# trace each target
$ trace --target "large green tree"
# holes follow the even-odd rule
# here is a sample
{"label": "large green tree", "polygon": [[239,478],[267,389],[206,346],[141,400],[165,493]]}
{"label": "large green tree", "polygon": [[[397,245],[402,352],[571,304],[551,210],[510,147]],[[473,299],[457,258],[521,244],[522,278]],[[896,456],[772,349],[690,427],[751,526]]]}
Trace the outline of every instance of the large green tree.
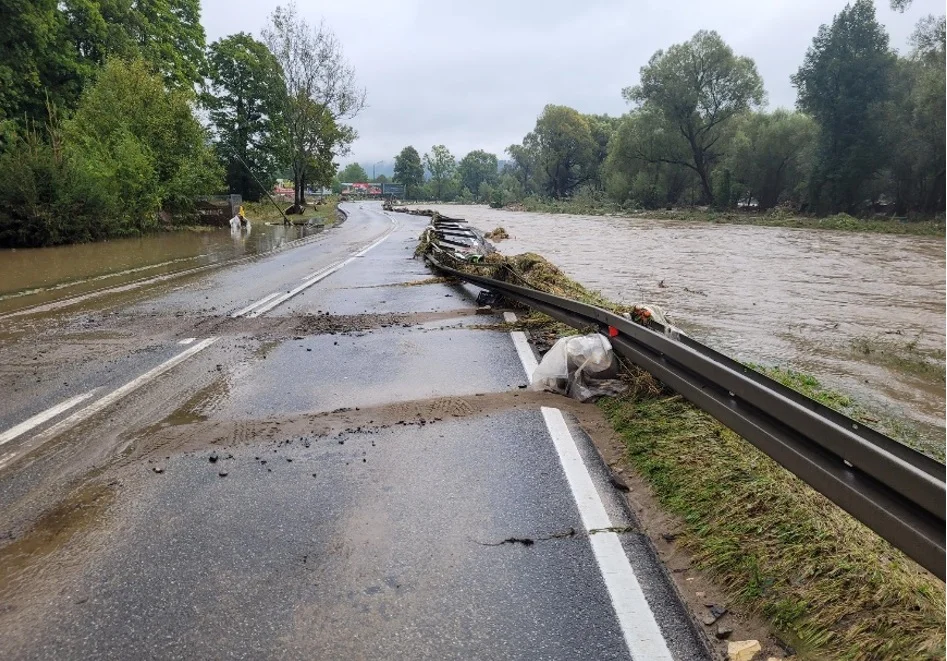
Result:
{"label": "large green tree", "polygon": [[755,199],[761,210],[769,209],[784,201],[790,200],[798,202],[806,191],[802,190],[810,170],[819,129],[812,118],[802,113],[780,110],[769,113],[757,112],[741,117],[734,126],[735,133],[728,146],[728,154],[725,165],[732,174],[734,185],[738,187],[738,197]]}
{"label": "large green tree", "polygon": [[470,152],[461,159],[458,165],[458,174],[461,187],[467,189],[477,199],[481,199],[481,185],[486,184],[493,185],[498,179],[498,161],[496,155],[480,150],[475,150]]}
{"label": "large green tree", "polygon": [[608,148],[608,154],[603,170],[606,190],[611,197],[621,202],[632,202],[646,208],[651,208],[678,203],[698,180],[694,170],[683,165],[688,160],[689,146],[676,127],[669,124],[658,111],[644,109],[638,109],[624,116]]}
{"label": "large green tree", "polygon": [[[188,215],[195,197],[219,192],[223,174],[207,142],[207,134],[192,113],[192,93],[184,90],[169,90],[160,76],[153,73],[151,65],[141,60],[129,61],[109,60],[95,81],[84,91],[73,118],[61,122],[54,109],[45,125],[45,135],[29,126],[16,130],[11,147],[0,156],[0,245],[49,245],[140,233],[173,221],[173,215],[178,214],[188,223],[194,220]],[[158,213],[171,212],[162,220]]]}
{"label": "large green tree", "polygon": [[588,121],[585,117],[572,108],[550,104],[546,106],[538,119],[532,134],[536,144],[538,167],[540,171],[545,192],[553,197],[558,198],[571,195],[579,185],[589,181],[595,175],[596,167],[595,159],[596,147]]}
{"label": "large green tree", "polygon": [[358,134],[342,121],[355,117],[365,105],[365,91],[357,86],[354,70],[347,61],[337,37],[323,24],[313,27],[301,17],[294,3],[284,7],[277,7],[271,16],[269,25],[263,31],[263,40],[281,66],[287,93],[282,110],[286,156],[292,170],[295,187],[295,203],[292,211],[300,212],[305,202],[305,185],[311,183],[320,186],[329,185],[333,174],[332,157],[345,155]]}
{"label": "large green tree", "polygon": [[640,84],[622,91],[626,99],[658,114],[682,135],[688,146],[688,159],[659,157],[665,161],[692,169],[700,180],[705,203],[713,203],[714,199],[711,172],[721,153],[719,143],[729,120],[763,103],[764,95],[762,80],[752,59],[736,55],[716,32],[701,30],[688,41],[656,52],[641,70]]}
{"label": "large green tree", "polygon": [[891,96],[896,60],[888,45],[888,36],[876,19],[874,3],[870,0],[857,0],[835,16],[831,25],[822,25],[812,43],[798,72],[791,77],[798,90],[797,106],[817,119],[821,129],[821,136],[818,161],[813,180],[813,202],[822,210],[855,212],[869,195],[871,181],[887,163],[888,155],[884,147],[884,109]]}
{"label": "large green tree", "polygon": [[201,25],[199,0],[40,0],[0,0],[0,117],[45,119],[47,100],[66,109],[74,108],[84,87],[95,77],[107,58],[140,59],[148,63],[150,70],[159,73],[169,86],[188,90],[200,80],[200,69],[204,52],[204,31]]}
{"label": "large green tree", "polygon": [[424,180],[424,168],[418,151],[412,146],[407,146],[395,157],[394,174],[394,181],[405,186],[405,194],[408,199],[416,199]]}
{"label": "large green tree", "polygon": [[348,165],[339,172],[338,177],[341,182],[348,183],[362,183],[367,182],[371,179],[364,168],[358,162],[353,162]]}
{"label": "large green tree", "polygon": [[281,166],[281,108],[285,98],[285,90],[279,65],[267,47],[246,33],[239,33],[214,42],[208,49],[206,79],[201,99],[208,112],[222,161],[226,166],[229,192],[241,194],[245,199],[256,201],[271,187]]}
{"label": "large green tree", "polygon": [[455,173],[457,165],[453,156],[445,145],[434,145],[429,153],[425,154],[423,158],[424,165],[430,174],[433,195],[436,200],[443,200],[450,189],[450,184]]}

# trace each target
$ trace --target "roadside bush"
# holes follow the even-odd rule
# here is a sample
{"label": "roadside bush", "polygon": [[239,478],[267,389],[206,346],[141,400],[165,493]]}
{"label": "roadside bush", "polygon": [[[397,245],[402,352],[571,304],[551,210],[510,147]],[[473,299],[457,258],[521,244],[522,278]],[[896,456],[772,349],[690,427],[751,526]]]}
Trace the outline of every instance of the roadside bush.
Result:
{"label": "roadside bush", "polygon": [[206,142],[205,132],[193,114],[188,93],[166,89],[161,78],[150,73],[145,62],[112,60],[105,65],[95,83],[87,88],[73,117],[60,123],[52,106],[46,127],[31,126],[5,137],[5,148],[0,157],[0,246],[36,246],[97,240],[117,236],[137,234],[158,228],[158,212],[164,210],[179,214],[188,210],[195,196],[216,192],[221,186],[223,174]]}

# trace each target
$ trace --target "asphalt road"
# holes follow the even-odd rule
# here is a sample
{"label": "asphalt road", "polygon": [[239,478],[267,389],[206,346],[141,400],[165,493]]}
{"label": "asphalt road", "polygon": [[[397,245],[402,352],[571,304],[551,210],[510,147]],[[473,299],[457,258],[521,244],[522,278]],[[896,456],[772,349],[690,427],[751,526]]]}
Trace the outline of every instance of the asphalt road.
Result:
{"label": "asphalt road", "polygon": [[557,396],[526,392],[525,356],[495,315],[477,315],[474,290],[438,280],[411,255],[426,219],[382,212],[378,204],[348,204],[349,220],[302,247],[232,267],[0,321],[5,398],[0,405],[0,648],[7,659],[382,658],[702,659],[706,650],[649,545],[611,484],[590,440]]}

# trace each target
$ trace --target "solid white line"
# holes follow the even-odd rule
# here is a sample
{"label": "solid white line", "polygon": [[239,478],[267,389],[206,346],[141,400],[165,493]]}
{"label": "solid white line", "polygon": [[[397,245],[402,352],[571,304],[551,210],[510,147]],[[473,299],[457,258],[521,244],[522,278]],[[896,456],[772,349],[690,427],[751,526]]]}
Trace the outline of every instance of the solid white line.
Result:
{"label": "solid white line", "polygon": [[525,333],[521,331],[512,331],[510,334],[526,374],[528,383],[532,383],[533,374],[538,365],[537,361],[531,347],[528,343]]}
{"label": "solid white line", "polygon": [[359,257],[363,256],[388,238],[395,228],[395,223],[392,219],[392,225],[384,235],[374,242],[346,259],[319,272],[308,280],[288,292],[278,296],[262,306],[257,308],[247,316],[251,318],[257,317],[273,309],[308,288],[336,272]]}
{"label": "solid white line", "polygon": [[[632,659],[654,661],[674,661],[616,532],[598,532],[589,535],[591,546],[610,597]],[[560,410],[542,406],[542,413],[582,519],[587,531],[612,527],[612,524]]]}
{"label": "solid white line", "polygon": [[55,417],[89,398],[98,390],[94,389],[85,393],[76,396],[62,402],[32,417],[0,434],[0,446]]}
{"label": "solid white line", "polygon": [[[31,438],[29,442],[30,447],[49,440],[91,417],[174,367],[180,363],[216,342],[220,338],[212,337],[203,340],[178,354],[161,364],[90,404]],[[12,460],[16,456],[7,456],[0,463],[0,469]]]}
{"label": "solid white line", "polygon": [[183,345],[187,345],[192,344],[195,340],[196,342],[196,338],[192,337],[188,338],[185,338],[179,341],[178,344]]}
{"label": "solid white line", "polygon": [[274,292],[246,307],[230,315],[233,319],[241,316],[252,310],[258,306],[263,304],[275,297],[280,293],[278,292]]}

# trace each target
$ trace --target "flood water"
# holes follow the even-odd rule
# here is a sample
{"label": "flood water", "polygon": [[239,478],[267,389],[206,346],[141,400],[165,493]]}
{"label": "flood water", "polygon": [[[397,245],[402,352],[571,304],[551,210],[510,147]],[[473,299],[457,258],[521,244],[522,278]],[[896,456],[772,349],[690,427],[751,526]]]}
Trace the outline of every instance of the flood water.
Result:
{"label": "flood water", "polygon": [[[884,412],[944,429],[945,393],[942,364],[945,341],[945,240],[940,238],[716,224],[514,212],[479,206],[446,205],[439,208],[445,215],[464,218],[486,232],[502,225],[512,237],[497,244],[503,253],[539,252],[583,284],[621,302],[656,304],[696,339],[736,359],[802,370]],[[896,362],[896,356],[925,357],[937,367],[920,375]],[[864,354],[865,347],[887,347],[887,355]]]}
{"label": "flood water", "polygon": [[0,314],[30,306],[136,281],[268,252],[321,231],[321,227],[270,225],[255,222],[249,229],[235,230],[228,228],[199,231],[183,230],[93,243],[32,249],[0,250]]}

